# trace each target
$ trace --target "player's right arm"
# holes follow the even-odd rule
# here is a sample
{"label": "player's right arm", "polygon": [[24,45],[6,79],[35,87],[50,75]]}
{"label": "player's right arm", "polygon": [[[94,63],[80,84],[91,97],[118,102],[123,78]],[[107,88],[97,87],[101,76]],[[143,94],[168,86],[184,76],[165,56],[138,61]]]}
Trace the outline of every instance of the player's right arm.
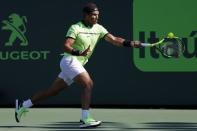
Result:
{"label": "player's right arm", "polygon": [[73,43],[74,45],[75,39],[71,38],[68,37],[68,39],[67,37],[64,43],[64,48],[65,52],[70,53],[68,54],[72,54],[73,46],[72,48]]}
{"label": "player's right arm", "polygon": [[66,52],[75,56],[86,56],[90,50],[90,46],[85,50],[84,51],[80,51],[73,48],[72,45],[74,44],[75,40],[75,39],[68,37],[67,37],[64,43],[64,48],[65,52]]}

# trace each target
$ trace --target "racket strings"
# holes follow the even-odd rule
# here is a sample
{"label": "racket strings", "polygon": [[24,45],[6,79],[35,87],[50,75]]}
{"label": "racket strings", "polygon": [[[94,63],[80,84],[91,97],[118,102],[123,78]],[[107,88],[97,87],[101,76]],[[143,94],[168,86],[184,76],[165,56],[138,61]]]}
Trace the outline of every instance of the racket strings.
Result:
{"label": "racket strings", "polygon": [[180,56],[184,50],[182,41],[179,39],[166,39],[162,44],[161,46],[160,44],[160,49],[163,54],[168,57],[176,57],[176,58]]}

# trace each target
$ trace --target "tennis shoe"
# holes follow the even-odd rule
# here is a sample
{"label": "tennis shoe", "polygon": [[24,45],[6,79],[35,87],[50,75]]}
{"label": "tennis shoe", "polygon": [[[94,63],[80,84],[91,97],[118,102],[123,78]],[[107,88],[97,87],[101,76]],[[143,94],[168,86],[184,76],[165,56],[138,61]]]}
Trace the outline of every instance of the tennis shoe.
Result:
{"label": "tennis shoe", "polygon": [[15,113],[15,118],[16,122],[20,122],[22,115],[25,115],[28,111],[28,109],[22,106],[22,103],[19,104],[17,99],[16,101],[15,108],[16,106]]}
{"label": "tennis shoe", "polygon": [[100,125],[101,125],[102,121],[98,121],[93,119],[94,118],[89,117],[87,118],[82,120],[81,118],[80,122],[82,123],[80,126],[80,128],[87,128],[96,127]]}

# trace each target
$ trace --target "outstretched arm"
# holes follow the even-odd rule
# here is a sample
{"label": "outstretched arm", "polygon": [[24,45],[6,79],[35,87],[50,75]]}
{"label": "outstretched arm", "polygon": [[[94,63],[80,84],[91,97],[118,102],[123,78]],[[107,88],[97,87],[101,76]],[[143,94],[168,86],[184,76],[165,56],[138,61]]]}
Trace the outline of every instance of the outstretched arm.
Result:
{"label": "outstretched arm", "polygon": [[105,36],[105,38],[104,39],[110,43],[112,43],[114,45],[119,46],[134,47],[140,47],[141,46],[141,42],[139,41],[132,41],[126,40],[120,37],[116,37],[109,33]]}

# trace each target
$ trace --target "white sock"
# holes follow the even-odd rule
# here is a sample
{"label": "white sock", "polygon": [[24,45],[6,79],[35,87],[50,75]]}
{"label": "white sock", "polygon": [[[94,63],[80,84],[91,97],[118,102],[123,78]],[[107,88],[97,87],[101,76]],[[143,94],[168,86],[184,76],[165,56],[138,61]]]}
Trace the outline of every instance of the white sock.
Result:
{"label": "white sock", "polygon": [[32,101],[29,99],[23,102],[23,107],[28,108],[32,107],[33,105]]}
{"label": "white sock", "polygon": [[89,110],[82,110],[82,120],[83,120],[87,118],[88,118],[88,117],[90,114]]}

